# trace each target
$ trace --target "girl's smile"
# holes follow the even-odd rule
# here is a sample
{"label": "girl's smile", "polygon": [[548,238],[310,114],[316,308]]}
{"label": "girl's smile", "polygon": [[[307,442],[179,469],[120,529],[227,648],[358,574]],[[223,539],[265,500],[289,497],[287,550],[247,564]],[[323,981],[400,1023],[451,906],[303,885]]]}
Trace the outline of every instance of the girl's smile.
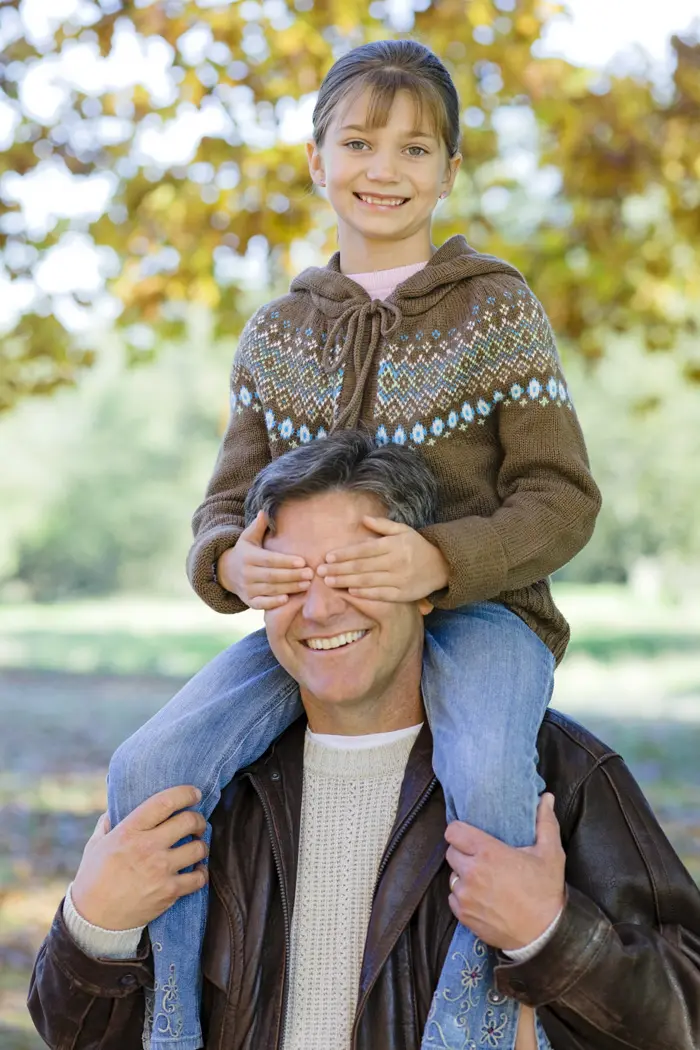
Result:
{"label": "girl's smile", "polygon": [[393,197],[386,197],[376,194],[366,194],[354,193],[360,204],[378,211],[385,212],[399,208],[409,201],[409,198]]}

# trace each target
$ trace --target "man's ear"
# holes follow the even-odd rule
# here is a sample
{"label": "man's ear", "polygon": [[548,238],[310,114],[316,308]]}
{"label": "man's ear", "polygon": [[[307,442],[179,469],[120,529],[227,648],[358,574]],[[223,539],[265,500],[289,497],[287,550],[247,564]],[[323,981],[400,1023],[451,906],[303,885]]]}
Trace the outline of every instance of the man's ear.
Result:
{"label": "man's ear", "polygon": [[418,607],[419,611],[423,617],[427,616],[431,612],[433,611],[434,607],[427,598],[423,598],[418,601]]}

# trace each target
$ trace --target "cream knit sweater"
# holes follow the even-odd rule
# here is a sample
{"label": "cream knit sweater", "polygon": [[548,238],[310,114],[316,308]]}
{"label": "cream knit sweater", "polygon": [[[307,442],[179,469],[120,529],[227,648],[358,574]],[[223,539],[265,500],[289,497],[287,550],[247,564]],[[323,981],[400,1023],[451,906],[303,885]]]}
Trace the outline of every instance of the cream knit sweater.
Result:
{"label": "cream knit sweater", "polygon": [[304,756],[304,773],[298,873],[292,925],[290,969],[284,1050],[347,1050],[350,1046],[365,942],[377,872],[394,821],[408,756],[421,727],[416,727],[376,747],[339,749],[320,742],[307,732]]}

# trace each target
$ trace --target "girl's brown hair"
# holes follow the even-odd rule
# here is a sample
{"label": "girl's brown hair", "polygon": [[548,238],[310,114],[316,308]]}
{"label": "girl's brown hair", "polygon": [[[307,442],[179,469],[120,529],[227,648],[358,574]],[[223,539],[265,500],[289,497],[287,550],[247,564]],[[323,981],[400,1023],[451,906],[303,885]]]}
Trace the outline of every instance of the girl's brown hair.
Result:
{"label": "girl's brown hair", "polygon": [[460,149],[460,111],[458,95],[450,74],[437,56],[427,47],[415,41],[405,39],[371,42],[353,49],[336,61],[322,82],[313,114],[313,137],[317,147],[321,147],[338,103],[349,104],[367,88],[370,92],[367,119],[368,128],[385,127],[396,92],[403,91],[409,92],[421,121],[426,107],[434,131],[446,144],[449,157],[453,157]]}

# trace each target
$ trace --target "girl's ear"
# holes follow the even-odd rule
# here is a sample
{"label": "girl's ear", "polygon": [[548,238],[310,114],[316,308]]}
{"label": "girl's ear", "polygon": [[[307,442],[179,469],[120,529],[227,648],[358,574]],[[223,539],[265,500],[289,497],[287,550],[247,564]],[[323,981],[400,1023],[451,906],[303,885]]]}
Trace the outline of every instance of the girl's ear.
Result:
{"label": "girl's ear", "polygon": [[462,163],[463,158],[461,153],[458,153],[449,159],[449,163],[448,184],[447,188],[448,192],[452,189],[460,167]]}
{"label": "girl's ear", "polygon": [[313,141],[306,142],[306,149],[310,175],[314,183],[321,186],[325,185],[325,178],[323,170],[322,159],[317,147]]}

